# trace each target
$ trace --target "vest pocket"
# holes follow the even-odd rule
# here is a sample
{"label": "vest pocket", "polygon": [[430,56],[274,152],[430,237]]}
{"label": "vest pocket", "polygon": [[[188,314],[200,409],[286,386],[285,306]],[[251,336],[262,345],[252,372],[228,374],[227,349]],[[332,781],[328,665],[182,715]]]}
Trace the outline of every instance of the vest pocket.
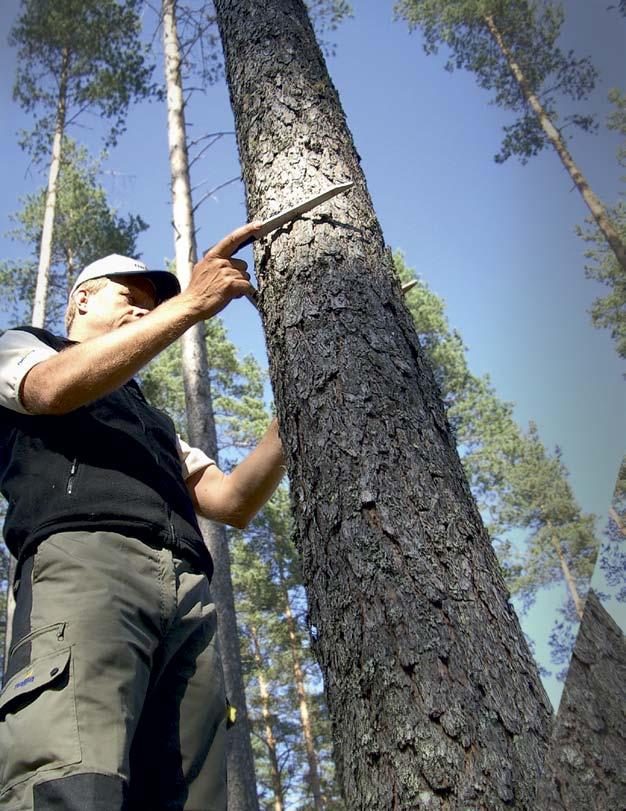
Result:
{"label": "vest pocket", "polygon": [[[73,664],[70,647],[65,647],[35,658],[11,677],[0,694],[0,750],[2,757],[0,764],[0,801],[13,786],[35,775],[81,761],[81,751],[78,732],[74,691]],[[52,626],[37,633],[39,643],[43,643],[45,635],[50,635],[50,646],[54,648],[58,645],[58,626]]]}

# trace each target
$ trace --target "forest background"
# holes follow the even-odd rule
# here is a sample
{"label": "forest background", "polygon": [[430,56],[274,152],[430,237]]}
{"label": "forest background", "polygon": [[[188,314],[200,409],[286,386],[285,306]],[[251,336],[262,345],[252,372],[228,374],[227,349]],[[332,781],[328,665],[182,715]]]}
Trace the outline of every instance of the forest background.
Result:
{"label": "forest background", "polygon": [[[593,300],[607,291],[584,276],[586,245],[574,232],[587,213],[553,152],[546,150],[523,167],[513,158],[500,166],[492,160],[511,115],[488,103],[490,94],[478,87],[471,73],[443,71],[446,55],[425,56],[419,31],[409,35],[405,22],[393,21],[392,4],[356,3],[353,16],[327,35],[335,50],[328,64],[347,114],[386,240],[445,302],[447,317],[468,347],[468,364],[475,375],[489,374],[500,399],[514,403],[514,416],[523,429],[532,419],[546,448],[560,447],[574,493],[583,511],[598,516],[597,531],[602,532],[625,443],[623,366],[606,331],[593,329],[588,313]],[[162,267],[172,256],[165,105],[154,101],[130,107],[125,134],[103,163],[102,182],[111,205],[121,213],[139,214],[151,227],[138,236],[138,251],[151,267]],[[618,201],[621,170],[615,158],[620,137],[603,125],[611,109],[606,99],[609,88],[623,85],[626,22],[608,4],[568,2],[560,44],[581,56],[590,55],[600,76],[594,93],[578,107],[596,114],[600,126],[596,135],[572,131],[571,149],[597,194],[609,204]],[[4,47],[0,77],[3,128],[0,134],[3,153],[0,229],[6,233],[11,227],[9,215],[19,207],[18,198],[40,187],[44,180],[17,145],[16,132],[31,123],[11,99],[16,52]],[[242,185],[237,180],[210,194],[197,213],[199,246],[205,247],[246,219]],[[522,623],[541,664],[553,674],[543,680],[556,708],[562,686],[550,662],[548,640],[556,610],[563,600],[562,588],[543,589]],[[191,138],[213,131],[232,133],[233,124],[224,80],[192,98],[187,111]],[[240,174],[233,134],[225,134],[195,168],[196,200]],[[223,315],[229,336],[242,355],[250,353],[266,366],[261,323],[247,301],[234,302]],[[96,155],[102,147],[103,122],[87,117],[69,133]],[[4,42],[17,13],[17,1],[3,4],[0,34]],[[5,259],[24,257],[26,247],[3,237],[0,255]],[[144,17],[144,40],[152,41],[157,19],[147,8]],[[623,605],[610,600],[607,606],[624,628]],[[156,35],[157,80],[162,72]],[[2,328],[15,321],[3,313]]]}

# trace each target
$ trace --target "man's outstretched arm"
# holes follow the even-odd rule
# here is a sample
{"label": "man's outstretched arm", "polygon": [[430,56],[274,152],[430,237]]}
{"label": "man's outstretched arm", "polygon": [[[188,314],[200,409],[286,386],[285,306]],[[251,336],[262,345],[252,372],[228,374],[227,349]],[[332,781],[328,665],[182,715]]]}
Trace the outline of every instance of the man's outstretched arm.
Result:
{"label": "man's outstretched arm", "polygon": [[272,495],[285,472],[284,461],[278,430],[277,420],[273,420],[258,446],[227,475],[213,465],[198,471],[187,479],[187,485],[196,511],[207,518],[243,529],[258,512]]}

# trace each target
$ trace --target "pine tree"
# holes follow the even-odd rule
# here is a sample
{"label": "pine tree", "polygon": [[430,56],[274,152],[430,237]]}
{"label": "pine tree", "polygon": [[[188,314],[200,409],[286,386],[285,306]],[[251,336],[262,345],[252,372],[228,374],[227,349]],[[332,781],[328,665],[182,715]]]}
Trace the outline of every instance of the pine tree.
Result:
{"label": "pine tree", "polygon": [[11,31],[10,44],[18,47],[18,66],[13,96],[23,108],[35,116],[35,129],[24,137],[22,143],[29,148],[34,159],[39,161],[49,152],[49,172],[41,237],[36,289],[31,324],[42,327],[45,318],[49,268],[52,250],[58,179],[61,163],[63,140],[67,127],[89,111],[112,121],[107,142],[112,145],[123,130],[126,113],[130,103],[150,96],[155,91],[150,82],[151,69],[144,62],[144,50],[139,41],[139,11],[141,0],[22,0],[21,14]]}
{"label": "pine tree", "polygon": [[343,795],[353,808],[418,807],[516,803],[518,808],[531,808],[550,727],[550,707],[501,578],[497,561],[466,483],[434,381],[404,304],[341,110],[301,1],[269,0],[262,4],[241,0],[216,1],[250,215],[262,218],[276,199],[286,205],[306,193],[350,177],[355,184],[350,193],[277,233],[254,249],[273,388],[291,485],[294,526],[308,596],[311,637],[323,672]]}
{"label": "pine tree", "polygon": [[[602,234],[588,218],[586,227],[577,229],[577,233],[587,242],[591,244],[585,255],[591,262],[585,267],[586,277],[594,279],[607,286],[610,292],[594,301],[590,311],[592,323],[596,327],[609,329],[620,357],[626,358],[626,271],[607,246]],[[615,88],[609,92],[609,100],[614,106],[614,110],[607,118],[607,127],[620,133],[621,136],[626,137],[626,95]],[[626,203],[620,199],[615,206],[609,210],[623,241],[626,241]],[[621,167],[626,167],[626,140],[617,149],[617,160]]]}
{"label": "pine tree", "polygon": [[411,30],[419,26],[424,32],[426,53],[435,53],[442,43],[452,51],[446,69],[465,68],[474,73],[481,88],[495,91],[495,103],[519,116],[512,124],[505,127],[505,137],[496,161],[501,163],[515,154],[524,162],[550,144],[556,151],[563,165],[588,207],[599,229],[622,269],[626,273],[626,244],[602,203],[590,187],[566,146],[564,127],[573,125],[585,131],[593,130],[595,125],[591,116],[575,113],[564,117],[558,125],[557,99],[568,98],[578,101],[585,99],[594,88],[597,72],[588,58],[577,59],[571,51],[565,53],[557,43],[564,17],[561,4],[546,0],[400,0],[395,5],[396,13],[407,21]]}
{"label": "pine tree", "polygon": [[[65,138],[58,180],[54,225],[54,239],[51,247],[49,285],[46,309],[46,324],[58,323],[67,304],[68,294],[79,271],[89,263],[109,253],[137,256],[137,236],[148,227],[139,215],[120,216],[109,205],[104,188],[100,184],[101,161],[90,158],[85,148]],[[5,261],[0,264],[0,282],[5,293],[2,306],[12,308],[12,315],[22,319],[24,306],[30,309],[34,300],[38,257],[47,190],[43,188],[22,198],[22,209],[11,217],[16,227],[9,233],[11,239],[23,243],[30,251],[26,259]]]}
{"label": "pine tree", "polygon": [[[401,255],[395,254],[395,267],[401,282],[415,282],[405,297],[421,342],[431,363],[460,449],[462,462],[472,491],[483,512],[490,520],[489,528],[509,590],[518,599],[523,611],[529,608],[541,588],[561,583],[567,587],[569,595],[561,609],[551,634],[551,656],[555,664],[568,664],[598,548],[593,516],[582,512],[573,495],[559,449],[551,455],[541,442],[533,423],[525,434],[514,419],[512,404],[501,401],[488,377],[478,378],[468,368],[462,337],[450,328],[446,319],[444,302],[430,290],[424,280],[416,279]],[[525,531],[524,543],[512,543],[509,537],[513,531]]]}
{"label": "pine tree", "polygon": [[[214,568],[211,586],[218,614],[218,635],[226,691],[230,701],[238,711],[238,723],[232,728],[228,737],[228,804],[233,810],[252,811],[258,807],[255,784],[254,762],[250,741],[229,558],[226,530],[223,525],[199,517],[200,529],[213,558]],[[176,273],[184,289],[189,283],[193,267],[198,259],[195,235],[194,210],[192,202],[181,65],[181,49],[177,27],[177,5],[175,0],[163,0],[162,11],[165,79],[167,94],[169,157],[170,161]],[[180,342],[189,442],[207,452],[219,464],[216,432],[203,323],[198,323],[183,335]]]}

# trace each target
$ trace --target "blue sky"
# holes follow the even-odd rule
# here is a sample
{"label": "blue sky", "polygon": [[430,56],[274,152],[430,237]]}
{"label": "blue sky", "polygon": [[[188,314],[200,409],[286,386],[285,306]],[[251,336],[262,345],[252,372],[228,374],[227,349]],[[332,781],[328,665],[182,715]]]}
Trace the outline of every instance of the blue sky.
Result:
{"label": "blue sky", "polygon": [[[337,46],[328,66],[343,103],[385,237],[390,247],[403,249],[406,260],[446,302],[449,320],[467,343],[471,368],[477,374],[489,373],[501,398],[515,402],[515,416],[523,426],[533,418],[547,447],[561,446],[576,495],[584,510],[606,517],[619,464],[625,449],[624,365],[617,357],[607,333],[592,328],[587,310],[604,288],[584,278],[584,245],[574,232],[588,212],[555,154],[547,151],[524,166],[513,160],[500,167],[493,160],[509,115],[490,104],[469,73],[444,71],[445,55],[425,56],[420,33],[409,34],[404,23],[393,21],[392,3],[354,2],[355,15],[329,37]],[[103,181],[112,204],[122,213],[139,213],[151,226],[138,243],[146,263],[158,267],[173,256],[165,105],[154,103],[132,108],[126,133],[106,161]],[[567,17],[561,43],[581,55],[591,54],[601,76],[594,97],[583,107],[597,111],[601,126],[608,111],[607,89],[625,83],[626,21],[604,3],[565,3]],[[2,184],[0,199],[0,233],[9,230],[8,214],[18,208],[18,197],[42,184],[44,178],[28,169],[28,157],[18,149],[15,132],[30,122],[10,99],[16,56],[10,48],[2,48],[0,77]],[[620,190],[616,135],[602,126],[597,135],[572,134],[571,151],[596,193],[607,202],[615,202]],[[242,184],[238,181],[219,191],[198,210],[199,248],[206,247],[247,219]],[[191,138],[209,131],[232,131],[234,126],[224,82],[193,98],[188,111]],[[239,174],[234,135],[225,135],[195,168],[196,197]],[[252,352],[265,364],[264,340],[259,318],[246,300],[233,303],[223,315],[231,338],[243,353]],[[531,613],[528,626],[544,658],[549,605],[562,599],[556,588]],[[96,152],[101,147],[102,124],[88,117],[70,134]],[[16,12],[17,0],[4,0],[0,32],[4,42]],[[24,247],[2,238],[1,257],[23,257]],[[151,11],[145,14],[146,33],[152,34],[156,23]],[[560,689],[548,682],[553,701]]]}

